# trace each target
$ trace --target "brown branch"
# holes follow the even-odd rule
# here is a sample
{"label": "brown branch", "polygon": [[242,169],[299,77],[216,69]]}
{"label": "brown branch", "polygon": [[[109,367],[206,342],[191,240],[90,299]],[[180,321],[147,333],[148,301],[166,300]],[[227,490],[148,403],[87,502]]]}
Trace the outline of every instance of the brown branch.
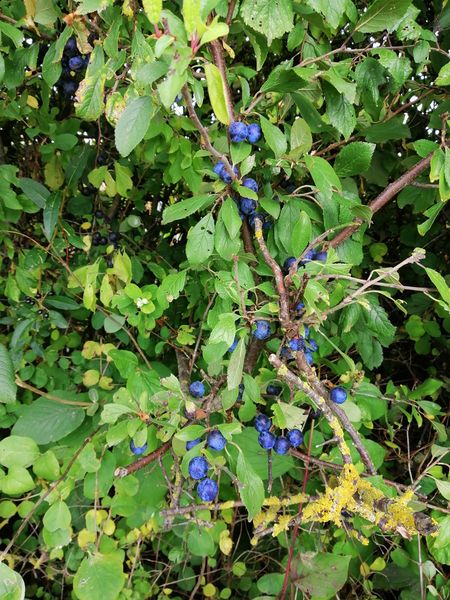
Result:
{"label": "brown branch", "polygon": [[201,135],[201,143],[210,153],[214,157],[223,162],[225,168],[227,172],[232,178],[232,180],[238,179],[227,157],[214,148],[210,140],[208,132],[199,119],[195,111],[190,93],[187,84],[185,84],[182,89],[182,93],[188,112],[190,118]]}
{"label": "brown branch", "polygon": [[180,384],[181,390],[185,395],[189,395],[190,375],[190,362],[183,352],[179,348],[175,348],[175,352],[176,356],[178,371],[178,377]]}
{"label": "brown branch", "polygon": [[115,470],[114,475],[115,477],[122,478],[141,469],[142,468],[167,452],[171,446],[171,439],[157,449],[148,455],[132,463],[126,467],[120,467]]}
{"label": "brown branch", "polygon": [[274,353],[269,356],[269,363],[276,368],[279,376],[289,384],[299,389],[307,395],[317,408],[321,410],[325,418],[333,431],[337,441],[337,445],[341,453],[344,464],[350,465],[352,462],[349,449],[344,439],[344,432],[337,418],[331,411],[325,398],[307,382],[302,381],[299,377],[292,372],[287,367]]}
{"label": "brown branch", "polygon": [[58,403],[71,406],[86,407],[91,407],[94,405],[88,402],[74,401],[64,399],[42,391],[35,387],[27,383],[22,381],[17,375],[16,377],[15,384],[22,388],[32,392],[45,398]]}
{"label": "brown branch", "polygon": [[[431,153],[420,161],[395,181],[388,185],[388,187],[382,192],[368,205],[374,215],[377,212],[387,204],[391,200],[403,189],[410,184],[424,171],[429,167],[433,153]],[[331,240],[330,245],[335,248],[346,239],[359,229],[363,221],[359,218],[355,223],[342,231],[335,237]]]}
{"label": "brown branch", "polygon": [[228,8],[226,20],[227,25],[230,25],[233,15],[236,4],[236,0],[231,0],[231,1]]}
{"label": "brown branch", "polygon": [[282,327],[285,331],[289,331],[291,328],[291,323],[289,313],[289,304],[288,297],[284,283],[284,279],[282,271],[280,267],[270,254],[264,239],[262,229],[262,222],[259,218],[255,218],[255,237],[265,260],[272,270],[275,280],[276,287],[279,295],[279,319]]}

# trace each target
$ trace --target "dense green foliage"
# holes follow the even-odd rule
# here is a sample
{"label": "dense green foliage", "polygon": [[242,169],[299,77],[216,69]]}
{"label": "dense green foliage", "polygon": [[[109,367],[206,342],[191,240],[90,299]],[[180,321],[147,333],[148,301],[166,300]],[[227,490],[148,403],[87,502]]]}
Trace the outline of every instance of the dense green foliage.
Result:
{"label": "dense green foliage", "polygon": [[[403,600],[450,599],[444,565],[450,564],[448,393],[449,314],[447,204],[450,197],[450,151],[447,147],[450,74],[450,3],[445,0],[244,0],[125,1],[0,0],[0,324],[0,600],[75,598],[80,600],[233,598],[258,599],[399,598]],[[234,120],[258,127],[227,130]]]}

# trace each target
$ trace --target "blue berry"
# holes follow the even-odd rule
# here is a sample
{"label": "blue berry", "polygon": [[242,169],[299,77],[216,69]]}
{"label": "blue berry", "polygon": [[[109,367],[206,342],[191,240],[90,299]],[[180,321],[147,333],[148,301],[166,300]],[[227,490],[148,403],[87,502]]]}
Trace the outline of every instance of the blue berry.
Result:
{"label": "blue berry", "polygon": [[83,57],[79,56],[74,56],[69,59],[68,63],[70,70],[75,71],[82,70],[85,65]]}
{"label": "blue berry", "polygon": [[258,123],[253,123],[249,125],[248,124],[247,133],[247,138],[250,143],[254,144],[260,140],[262,135],[261,129]]}
{"label": "blue berry", "polygon": [[293,429],[287,433],[287,438],[290,444],[293,448],[295,448],[301,445],[303,441],[303,433],[298,429]]}
{"label": "blue berry", "polygon": [[288,360],[292,360],[293,358],[292,354],[288,348],[284,347],[281,350],[280,354],[282,358],[286,358]]}
{"label": "blue berry", "polygon": [[282,387],[277,385],[271,384],[269,384],[266,389],[266,393],[269,395],[273,396],[277,396],[280,395],[282,391]]}
{"label": "blue berry", "polygon": [[247,188],[250,189],[256,193],[258,192],[259,188],[257,183],[254,179],[250,178],[244,178],[242,182],[242,185]]}
{"label": "blue berry", "polygon": [[276,438],[275,435],[268,431],[262,431],[258,437],[258,442],[261,447],[265,450],[271,450],[274,446],[276,442]]}
{"label": "blue berry", "polygon": [[327,258],[327,252],[325,251],[321,251],[317,253],[315,257],[315,260],[323,262],[326,262]]}
{"label": "blue berry", "polygon": [[314,361],[313,357],[310,351],[305,351],[304,355],[307,363],[310,366],[312,366]]}
{"label": "blue berry", "polygon": [[308,342],[309,347],[312,353],[318,350],[318,345],[316,341],[312,339],[311,338]]}
{"label": "blue berry", "polygon": [[242,213],[246,215],[250,215],[255,213],[257,207],[257,203],[255,200],[247,198],[241,198],[240,201],[240,209]]}
{"label": "blue berry", "polygon": [[228,352],[230,352],[230,353],[234,351],[238,343],[238,339],[235,339],[230,347],[229,346]]}
{"label": "blue berry", "polygon": [[288,273],[290,269],[290,268],[296,264],[296,258],[294,257],[289,257],[284,261],[283,268],[286,273]]}
{"label": "blue berry", "polygon": [[136,446],[133,440],[131,440],[130,443],[130,449],[132,453],[138,456],[143,454],[147,449],[147,443],[146,443],[142,446]]}
{"label": "blue berry", "polygon": [[279,436],[276,440],[274,446],[274,451],[278,454],[283,455],[287,453],[290,447],[290,442],[285,437],[281,436]]}
{"label": "blue berry", "polygon": [[304,349],[304,342],[303,338],[302,338],[297,337],[290,340],[289,345],[290,349],[295,352],[300,351]]}
{"label": "blue berry", "polygon": [[298,302],[295,308],[296,311],[300,313],[304,311],[305,307],[305,306],[303,302]]}
{"label": "blue berry", "polygon": [[186,442],[186,450],[188,451],[190,450],[201,442],[201,438],[196,438],[196,439]]}
{"label": "blue berry", "polygon": [[205,478],[198,484],[197,491],[199,497],[202,501],[206,502],[210,502],[214,501],[218,494],[219,489],[217,483],[213,480],[209,478]]}
{"label": "blue berry", "polygon": [[265,220],[264,218],[263,223],[263,230],[266,231],[270,230],[272,226],[272,221],[270,220]]}
{"label": "blue berry", "polygon": [[304,337],[307,338],[309,337],[310,333],[310,328],[306,325],[304,325]]}
{"label": "blue berry", "polygon": [[234,121],[229,127],[229,134],[232,141],[238,143],[243,142],[247,139],[248,133],[248,129],[246,124],[238,121]]}
{"label": "blue berry", "polygon": [[76,51],[77,51],[77,47],[76,38],[72,36],[73,37],[70,37],[66,44],[64,48],[64,52],[66,53],[70,53]]}
{"label": "blue berry", "polygon": [[262,221],[262,226],[264,230],[265,226],[265,219],[264,215],[255,212],[255,213],[249,215],[248,218],[248,222],[251,228],[254,229],[255,223],[255,219],[257,218]]}
{"label": "blue berry", "polygon": [[220,451],[224,449],[227,443],[227,441],[220,431],[214,430],[209,433],[207,440],[207,444],[209,448],[215,450]]}
{"label": "blue berry", "polygon": [[330,393],[330,397],[331,401],[337,404],[343,404],[347,399],[348,393],[347,395],[347,390],[341,387],[337,386],[338,387],[333,388]]}
{"label": "blue berry", "polygon": [[120,235],[118,232],[112,231],[109,234],[109,241],[113,243],[117,242],[119,240],[120,236]]}
{"label": "blue berry", "polygon": [[316,254],[315,250],[312,249],[308,251],[303,258],[303,260],[298,264],[304,265],[309,262],[313,260],[315,260]]}
{"label": "blue berry", "polygon": [[267,321],[262,321],[264,320],[260,321],[256,321],[256,328],[253,332],[253,336],[257,339],[259,340],[263,340],[267,339],[270,335],[270,323]]}
{"label": "blue berry", "polygon": [[255,429],[259,432],[268,431],[270,430],[272,423],[270,418],[263,414],[258,414],[255,419],[254,424]]}
{"label": "blue berry", "polygon": [[237,398],[238,401],[242,400],[244,391],[244,385],[242,382],[239,386],[239,390]]}
{"label": "blue berry", "polygon": [[224,163],[221,161],[220,161],[216,163],[213,168],[213,172],[221,178],[222,174],[224,170]]}
{"label": "blue berry", "polygon": [[203,479],[206,475],[208,471],[209,467],[208,463],[203,456],[196,456],[189,461],[188,470],[191,477],[196,480]]}
{"label": "blue berry", "polygon": [[[225,183],[230,184],[233,180],[231,176],[228,172],[224,167],[220,177]],[[233,170],[235,174],[237,178],[239,175],[238,167],[234,165]]]}
{"label": "blue berry", "polygon": [[78,83],[74,80],[67,80],[69,81],[64,81],[62,85],[62,89],[65,96],[70,97],[74,95],[78,88]]}
{"label": "blue berry", "polygon": [[189,389],[190,394],[194,397],[199,398],[203,397],[205,393],[205,388],[204,384],[200,381],[195,381],[190,384]]}

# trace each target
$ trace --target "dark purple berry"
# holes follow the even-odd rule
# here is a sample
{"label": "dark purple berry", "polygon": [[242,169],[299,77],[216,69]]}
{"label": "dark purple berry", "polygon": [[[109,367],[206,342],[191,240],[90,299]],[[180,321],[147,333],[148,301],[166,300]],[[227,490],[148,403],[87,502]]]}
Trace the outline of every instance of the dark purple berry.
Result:
{"label": "dark purple berry", "polygon": [[258,442],[261,447],[265,450],[270,450],[275,447],[274,446],[276,442],[276,438],[275,435],[268,431],[262,431],[258,437]]}
{"label": "dark purple berry", "polygon": [[338,386],[334,388],[333,388],[330,393],[330,397],[331,401],[337,404],[343,404],[347,399],[348,394],[346,389]]}
{"label": "dark purple berry", "polygon": [[290,444],[287,438],[283,437],[284,436],[279,436],[276,440],[273,448],[276,453],[282,455],[286,454],[290,448]]}
{"label": "dark purple berry", "polygon": [[250,143],[254,144],[260,140],[262,135],[261,129],[259,124],[255,123],[253,123],[247,126],[247,138]]}
{"label": "dark purple berry", "polygon": [[282,387],[277,385],[271,384],[269,384],[266,389],[266,393],[269,395],[273,396],[277,396],[280,395],[282,391]]}
{"label": "dark purple berry", "polygon": [[254,424],[255,429],[259,432],[268,431],[270,430],[272,423],[271,419],[265,415],[263,414],[258,414],[255,419]]}
{"label": "dark purple berry", "polygon": [[133,454],[138,455],[138,456],[144,454],[147,449],[147,442],[146,444],[145,442],[143,446],[136,446],[133,440],[131,440],[130,443],[130,448]]}
{"label": "dark purple berry", "polygon": [[303,441],[303,433],[298,429],[293,429],[288,432],[287,437],[288,440],[290,444],[293,448],[295,448],[301,445]]}
{"label": "dark purple berry", "polygon": [[257,183],[254,179],[250,178],[244,178],[242,182],[242,185],[247,188],[250,189],[256,193],[256,191],[257,193],[259,188]]}
{"label": "dark purple berry", "polygon": [[186,442],[186,450],[188,451],[190,450],[201,442],[201,438],[196,438],[196,439]]}
{"label": "dark purple berry", "polygon": [[205,478],[198,484],[197,491],[199,497],[202,501],[206,502],[210,502],[214,501],[218,494],[218,487],[217,483],[213,480],[209,478]]}
{"label": "dark purple berry", "polygon": [[196,480],[203,479],[206,475],[208,471],[209,467],[208,463],[205,458],[201,456],[193,457],[189,462],[188,468],[189,474],[192,478]]}
{"label": "dark purple berry", "polygon": [[248,129],[246,124],[238,121],[234,121],[229,127],[229,134],[232,141],[237,143],[244,142],[247,138],[248,133]]}
{"label": "dark purple berry", "polygon": [[70,70],[74,71],[78,71],[83,69],[85,64],[84,61],[83,57],[79,56],[74,56],[69,59],[68,64]]}
{"label": "dark purple berry", "polygon": [[241,198],[240,201],[240,209],[243,214],[248,215],[254,214],[257,208],[257,202],[254,200],[247,198]]}
{"label": "dark purple berry", "polygon": [[215,450],[220,451],[224,449],[227,443],[227,441],[220,431],[214,430],[209,433],[207,440],[207,444],[209,448]]}
{"label": "dark purple berry", "polygon": [[205,393],[205,388],[204,384],[200,381],[195,381],[190,384],[189,389],[190,394],[194,397],[199,398],[203,397]]}

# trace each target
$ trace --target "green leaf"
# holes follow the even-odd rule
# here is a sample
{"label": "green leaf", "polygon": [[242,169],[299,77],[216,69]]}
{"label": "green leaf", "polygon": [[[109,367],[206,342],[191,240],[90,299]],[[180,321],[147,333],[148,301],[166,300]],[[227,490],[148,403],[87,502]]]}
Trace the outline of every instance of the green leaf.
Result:
{"label": "green leaf", "polygon": [[121,114],[117,123],[115,131],[115,144],[117,149],[122,156],[128,156],[135,147],[141,142],[145,135],[149,126],[154,110],[153,103],[148,95],[132,100]]}
{"label": "green leaf", "polygon": [[437,289],[440,295],[447,305],[450,307],[450,289],[442,275],[433,269],[429,268],[424,268],[428,276]]}
{"label": "green leaf", "polygon": [[196,266],[206,261],[211,255],[214,249],[214,238],[215,224],[212,214],[208,214],[201,219],[197,225],[189,231],[186,247],[186,256],[191,265]]}
{"label": "green leaf", "polygon": [[245,338],[241,338],[239,341],[237,346],[231,355],[230,361],[228,366],[227,375],[227,388],[230,390],[236,389],[242,381],[242,377],[245,357],[246,351],[246,347]]}
{"label": "green leaf", "polygon": [[143,0],[143,5],[144,11],[151,24],[158,23],[162,9],[162,0]]}
{"label": "green leaf", "polygon": [[215,200],[216,196],[212,194],[204,194],[192,197],[178,202],[165,208],[163,212],[163,224],[168,224],[172,222],[184,219],[192,214],[209,206]]}
{"label": "green leaf", "polygon": [[52,195],[51,195],[46,204],[43,213],[43,224],[44,232],[48,240],[51,241],[59,216],[59,212],[61,204],[62,199],[61,194],[57,193]]}
{"label": "green leaf", "polygon": [[312,144],[312,134],[309,126],[303,118],[299,118],[294,121],[291,129],[290,140],[290,149],[289,158],[297,158],[310,151]]}
{"label": "green leaf", "polygon": [[333,29],[337,28],[345,15],[347,7],[347,0],[307,0],[307,4],[317,12],[323,15],[328,25]]}
{"label": "green leaf", "polygon": [[0,441],[0,463],[8,468],[16,466],[25,467],[32,465],[39,455],[39,448],[32,438],[12,435]]}
{"label": "green leaf", "polygon": [[71,311],[80,309],[80,305],[74,300],[70,298],[63,296],[50,296],[45,299],[46,305],[55,308],[59,310],[66,310]]}
{"label": "green leaf", "polygon": [[364,33],[372,33],[387,30],[389,34],[396,29],[404,18],[410,5],[413,0],[375,0],[369,7],[355,26],[355,30]]}
{"label": "green leaf", "polygon": [[35,486],[34,482],[30,474],[25,467],[15,466],[10,468],[7,475],[0,480],[0,488],[4,494],[12,496],[17,496],[33,490]]}
{"label": "green leaf", "polygon": [[180,73],[175,70],[171,70],[165,80],[158,85],[158,91],[162,104],[168,111],[175,100],[175,98],[180,91],[187,80],[187,71],[185,70]]}
{"label": "green leaf", "polygon": [[247,462],[242,452],[239,451],[237,461],[237,469],[236,471],[237,477],[242,485],[239,489],[240,497],[246,508],[248,513],[248,520],[251,521],[260,510],[262,506],[265,497],[262,479],[256,474],[249,462]]}
{"label": "green leaf", "polygon": [[411,137],[411,133],[409,127],[403,123],[403,119],[400,117],[395,117],[387,121],[370,126],[364,132],[367,141],[374,143],[383,143],[389,140],[394,140],[405,139]]}
{"label": "green leaf", "polygon": [[230,346],[234,342],[236,331],[235,318],[233,314],[224,314],[219,316],[219,320],[213,328],[210,335],[209,343],[218,343],[223,342]]}
{"label": "green leaf", "polygon": [[[42,397],[35,400],[32,404],[22,407],[20,411],[20,415],[12,430],[13,435],[21,435],[29,437],[39,444],[47,444],[61,439],[79,427],[85,418],[85,411],[79,407],[60,404],[54,401]],[[54,390],[51,395],[67,398],[71,393],[57,390]],[[74,400],[80,398],[79,394],[72,393],[72,396]]]}
{"label": "green leaf", "polygon": [[311,552],[300,553],[293,562],[294,582],[299,589],[309,597],[313,597],[318,599],[327,599],[333,597],[346,583],[351,556],[343,556],[322,552],[318,554]]}
{"label": "green leaf", "polygon": [[331,197],[334,190],[342,190],[342,185],[337,175],[329,163],[323,158],[315,156],[305,156],[305,162],[317,188],[325,197]]}
{"label": "green leaf", "polygon": [[347,145],[338,153],[334,165],[334,169],[339,177],[348,177],[362,174],[369,169],[376,145],[364,142],[355,142]]}
{"label": "green leaf", "polygon": [[120,330],[123,326],[125,322],[125,316],[117,314],[113,314],[107,316],[104,321],[103,326],[107,333],[115,333]]}
{"label": "green leaf", "polygon": [[202,36],[200,43],[200,45],[203,45],[221,37],[227,36],[229,32],[229,28],[227,24],[222,22],[217,22],[218,18],[217,15],[211,24],[207,26],[206,30]]}
{"label": "green leaf", "polygon": [[241,6],[240,12],[245,23],[254,30],[266,36],[269,46],[274,39],[282,37],[285,33],[291,30],[293,26],[293,9],[291,0],[244,0]]}
{"label": "green leaf", "polygon": [[450,62],[447,62],[440,70],[438,76],[435,81],[435,84],[445,86],[450,85]]}
{"label": "green leaf", "polygon": [[221,208],[219,212],[220,217],[223,221],[224,224],[231,239],[233,239],[239,234],[242,224],[237,207],[235,202],[228,197],[223,203]]}
{"label": "green leaf", "polygon": [[276,159],[286,153],[287,147],[287,142],[285,136],[281,130],[276,126],[271,123],[265,117],[261,116],[260,122],[264,138],[266,142],[271,149],[274,152]]}
{"label": "green leaf", "polygon": [[0,344],[0,403],[9,404],[14,403],[16,399],[17,389],[15,381],[14,367],[11,358],[7,349],[3,344]]}
{"label": "green leaf", "polygon": [[356,126],[356,114],[353,104],[346,98],[344,94],[339,92],[335,87],[324,82],[324,88],[327,107],[327,114],[332,125],[343,135],[345,139],[348,139]]}
{"label": "green leaf", "polygon": [[85,79],[82,80],[77,90],[75,106],[77,116],[87,121],[93,121],[98,119],[104,110],[104,89],[106,78],[106,73],[104,69],[104,55],[101,45],[96,45],[87,70]]}
{"label": "green leaf", "polygon": [[25,194],[31,200],[40,208],[44,208],[49,197],[51,193],[45,186],[40,183],[29,178],[19,178],[18,183],[22,190]]}
{"label": "green leaf", "polygon": [[60,500],[51,505],[43,517],[43,525],[48,531],[53,532],[59,529],[68,529],[72,521],[71,514],[67,505],[64,501]]}
{"label": "green leaf", "polygon": [[226,104],[224,84],[221,73],[215,65],[211,63],[208,63],[204,66],[210,102],[215,115],[220,122],[226,125],[230,122]]}
{"label": "green leaf", "polygon": [[21,48],[22,46],[24,37],[22,32],[18,29],[10,24],[2,21],[0,21],[0,34],[4,34],[7,37],[12,41],[16,48]]}
{"label": "green leaf", "polygon": [[25,596],[25,585],[21,576],[3,563],[0,563],[0,598],[3,600],[24,600]]}
{"label": "green leaf", "polygon": [[79,600],[117,600],[126,580],[123,570],[123,552],[116,552],[111,554],[101,554],[97,553],[91,556],[84,558],[79,567],[73,581],[73,590]]}
{"label": "green leaf", "polygon": [[292,255],[296,257],[300,255],[309,243],[311,241],[312,233],[312,226],[310,217],[305,211],[301,211],[298,220],[294,223],[294,227],[292,228],[291,243],[291,247]]}
{"label": "green leaf", "polygon": [[101,415],[101,419],[103,423],[113,424],[122,416],[126,414],[132,414],[135,412],[131,408],[125,405],[119,404],[110,403],[105,405],[102,411]]}
{"label": "green leaf", "polygon": [[199,527],[194,527],[187,537],[187,547],[189,552],[195,556],[205,557],[206,556],[213,556],[215,552],[215,546],[214,541],[210,532],[208,529]]}
{"label": "green leaf", "polygon": [[58,16],[58,12],[56,11],[52,0],[37,0],[36,4],[35,13],[32,20],[36,23],[41,24],[46,26],[50,26],[54,23]]}

